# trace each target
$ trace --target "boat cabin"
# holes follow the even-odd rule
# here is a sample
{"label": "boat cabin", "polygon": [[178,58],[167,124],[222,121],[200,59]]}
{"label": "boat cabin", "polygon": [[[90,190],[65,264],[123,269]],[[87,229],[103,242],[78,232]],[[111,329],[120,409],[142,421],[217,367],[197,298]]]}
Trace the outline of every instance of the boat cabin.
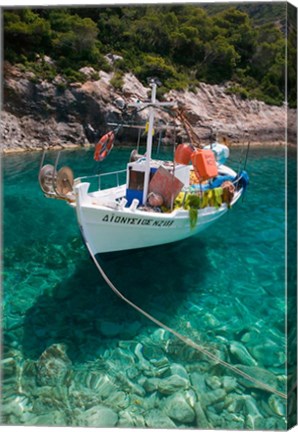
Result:
{"label": "boat cabin", "polygon": [[[189,187],[190,170],[191,166],[190,165],[174,164],[173,162],[157,160],[152,160],[150,163],[150,171],[148,192],[154,192],[159,193],[165,197],[166,201],[173,194],[178,194],[183,187]],[[138,200],[140,205],[143,201],[144,188],[146,165],[146,157],[142,157],[136,161],[127,164],[127,173],[126,194],[127,204],[129,207],[134,199]]]}

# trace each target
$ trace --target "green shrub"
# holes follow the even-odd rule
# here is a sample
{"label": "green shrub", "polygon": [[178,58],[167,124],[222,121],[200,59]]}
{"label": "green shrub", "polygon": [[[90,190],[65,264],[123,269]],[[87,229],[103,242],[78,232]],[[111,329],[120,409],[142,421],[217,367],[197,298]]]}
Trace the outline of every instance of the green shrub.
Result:
{"label": "green shrub", "polygon": [[235,85],[231,85],[233,86],[229,86],[225,91],[225,93],[230,95],[233,94],[237,95],[241,97],[241,99],[247,99],[249,98],[249,94],[248,90],[242,87],[243,86]]}
{"label": "green shrub", "polygon": [[87,79],[87,77],[82,73],[76,70],[69,68],[68,68],[63,71],[64,78],[65,77],[69,83],[78,82],[84,83]]}
{"label": "green shrub", "polygon": [[135,70],[136,75],[144,82],[146,82],[146,79],[153,76],[158,77],[162,81],[175,76],[176,70],[172,65],[168,64],[166,60],[160,56],[156,56],[149,54],[145,54],[142,58],[142,64],[138,66]]}
{"label": "green shrub", "polygon": [[[244,98],[257,98],[268,103],[281,104],[285,97],[285,79],[284,75],[285,55],[285,44],[284,25],[274,7],[268,9],[264,6],[246,5],[245,7],[226,5],[214,9],[212,14],[206,6],[192,4],[179,5],[159,5],[89,8],[65,8],[31,9],[27,7],[3,11],[4,43],[4,59],[14,64],[22,64],[26,69],[35,73],[37,78],[51,80],[58,73],[70,82],[79,81],[83,82],[86,78],[78,72],[81,67],[88,66],[108,72],[115,71],[111,82],[114,87],[120,90],[123,84],[123,73],[132,72],[146,85],[148,77],[157,76],[164,84],[158,91],[161,96],[170,89],[196,91],[197,82],[201,81],[213,84],[232,82],[227,92]],[[296,34],[290,25],[288,31],[288,47],[289,61],[288,68],[289,102],[292,106],[296,106]],[[114,52],[124,57],[111,66],[103,56],[110,52]],[[36,62],[37,54],[42,58],[45,54],[55,61],[55,66],[46,65],[41,61]],[[257,24],[253,21],[257,8],[257,16],[267,15],[262,22]]]}
{"label": "green shrub", "polygon": [[123,77],[123,73],[120,71],[116,71],[110,81],[110,84],[117,90],[122,90],[122,88],[124,84]]}
{"label": "green shrub", "polygon": [[92,79],[90,80],[97,81],[99,78],[99,73],[97,72],[93,72],[95,73],[92,73],[90,77]]}

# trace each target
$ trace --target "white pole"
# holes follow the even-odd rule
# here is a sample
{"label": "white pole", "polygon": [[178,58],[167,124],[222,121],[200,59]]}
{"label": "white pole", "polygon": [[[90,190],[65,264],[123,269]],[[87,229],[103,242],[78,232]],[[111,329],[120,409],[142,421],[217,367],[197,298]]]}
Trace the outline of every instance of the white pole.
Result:
{"label": "white pole", "polygon": [[[144,178],[143,201],[143,205],[145,205],[147,200],[148,191],[150,175],[150,165],[152,149],[152,138],[154,122],[154,108],[151,106],[149,109],[149,123],[147,139],[146,154],[145,173]],[[152,83],[152,89],[151,100],[152,104],[155,104],[156,100],[156,90],[157,86],[156,83]]]}

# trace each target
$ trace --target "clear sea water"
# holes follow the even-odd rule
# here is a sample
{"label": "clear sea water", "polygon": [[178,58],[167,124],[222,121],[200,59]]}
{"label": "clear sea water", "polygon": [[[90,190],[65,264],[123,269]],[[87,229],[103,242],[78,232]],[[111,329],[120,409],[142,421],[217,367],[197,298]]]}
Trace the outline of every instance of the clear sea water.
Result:
{"label": "clear sea water", "polygon": [[[81,238],[73,209],[63,202],[44,198],[37,179],[41,154],[4,155],[2,162],[3,180],[3,309],[3,401],[3,424],[117,427],[243,429],[287,429],[285,400],[260,388],[200,354],[141,316],[117,297],[104,282],[89,257]],[[155,317],[233,365],[242,365],[242,370],[282,392],[286,391],[286,363],[285,228],[285,156],[283,148],[257,148],[251,150],[247,167],[251,180],[245,199],[229,212],[216,224],[199,236],[171,245],[107,257],[102,260],[105,271],[120,291]],[[128,159],[130,149],[115,149],[101,165],[94,164],[92,151],[66,151],[61,154],[61,165],[70,165],[76,176],[121,169]],[[289,179],[296,161],[289,151]],[[242,151],[235,149],[232,153],[235,168]],[[53,163],[57,153],[49,151],[46,161]]]}

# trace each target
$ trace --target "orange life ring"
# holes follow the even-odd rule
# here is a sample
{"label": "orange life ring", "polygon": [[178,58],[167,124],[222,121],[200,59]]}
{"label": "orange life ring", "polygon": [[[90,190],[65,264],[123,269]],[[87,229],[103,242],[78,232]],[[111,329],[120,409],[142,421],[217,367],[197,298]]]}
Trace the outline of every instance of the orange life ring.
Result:
{"label": "orange life ring", "polygon": [[94,160],[97,161],[101,161],[105,159],[108,155],[112,149],[113,147],[115,136],[113,130],[102,136],[102,137],[96,145],[94,155]]}

